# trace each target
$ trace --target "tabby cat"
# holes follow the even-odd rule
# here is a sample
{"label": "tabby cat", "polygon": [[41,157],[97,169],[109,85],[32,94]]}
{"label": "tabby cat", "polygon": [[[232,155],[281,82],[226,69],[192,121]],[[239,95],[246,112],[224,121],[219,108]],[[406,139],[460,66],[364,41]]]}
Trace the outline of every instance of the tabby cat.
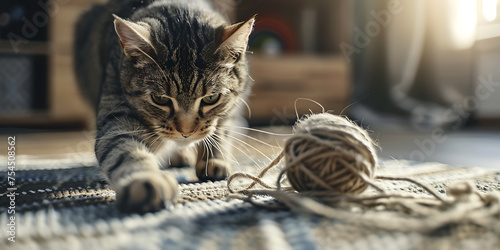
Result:
{"label": "tabby cat", "polygon": [[117,195],[117,204],[123,212],[145,212],[158,211],[174,200],[178,192],[178,182],[173,176],[160,170],[161,166],[184,165],[194,166],[199,180],[218,180],[226,178],[232,167],[224,158],[223,150],[229,150],[230,137],[228,128],[240,112],[240,108],[250,92],[245,54],[254,19],[231,25],[206,2],[201,0],[111,0],[107,3],[94,6],[81,17],[77,25],[75,49],[75,62],[78,81],[83,92],[97,108],[97,133],[95,152],[101,170],[106,176]]}

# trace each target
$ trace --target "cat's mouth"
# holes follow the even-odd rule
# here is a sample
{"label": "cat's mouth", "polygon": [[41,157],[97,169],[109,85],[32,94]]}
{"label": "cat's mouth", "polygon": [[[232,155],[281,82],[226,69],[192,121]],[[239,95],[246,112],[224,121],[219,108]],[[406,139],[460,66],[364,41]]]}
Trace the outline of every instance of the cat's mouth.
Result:
{"label": "cat's mouth", "polygon": [[158,135],[164,138],[175,142],[180,145],[186,145],[196,143],[210,137],[215,133],[216,129],[215,125],[209,125],[200,129],[195,129],[191,132],[188,133],[174,129],[175,130],[166,130],[162,129],[158,131]]}
{"label": "cat's mouth", "polygon": [[178,143],[185,144],[189,144],[197,142],[204,139],[206,137],[208,137],[208,133],[207,135],[201,135],[197,132],[191,133],[190,134],[175,132],[174,133],[165,131],[160,131],[160,133],[159,134],[167,139],[172,140]]}

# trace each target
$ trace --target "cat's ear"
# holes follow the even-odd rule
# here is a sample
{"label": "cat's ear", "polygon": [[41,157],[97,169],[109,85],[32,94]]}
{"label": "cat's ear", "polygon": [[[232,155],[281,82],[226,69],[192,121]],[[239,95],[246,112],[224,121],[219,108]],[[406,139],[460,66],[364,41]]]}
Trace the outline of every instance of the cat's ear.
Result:
{"label": "cat's ear", "polygon": [[140,56],[155,50],[151,42],[151,34],[150,29],[148,25],[140,22],[136,23],[125,20],[113,14],[114,19],[115,17],[114,24],[115,30],[120,39],[121,45],[126,56],[131,57]]}
{"label": "cat's ear", "polygon": [[223,33],[222,38],[222,42],[217,51],[224,59],[228,63],[233,63],[245,52],[248,45],[248,41],[254,25],[256,16],[255,14],[254,16],[245,22],[239,23],[225,27]]}

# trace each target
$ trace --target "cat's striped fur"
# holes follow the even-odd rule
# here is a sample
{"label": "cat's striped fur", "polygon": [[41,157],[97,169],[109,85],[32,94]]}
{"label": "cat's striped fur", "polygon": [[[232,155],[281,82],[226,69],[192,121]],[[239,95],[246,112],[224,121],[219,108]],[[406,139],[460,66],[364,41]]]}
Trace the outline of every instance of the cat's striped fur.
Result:
{"label": "cat's striped fur", "polygon": [[[194,165],[199,179],[224,179],[231,170],[230,164],[223,159],[221,150],[229,150],[231,146],[224,146],[230,139],[221,127],[228,126],[239,112],[240,103],[245,100],[250,90],[245,52],[254,19],[231,26],[203,0],[124,0],[112,0],[107,4],[95,6],[81,17],[78,23],[75,47],[75,61],[77,76],[83,91],[97,107],[97,137],[95,146],[96,156],[102,169],[116,192],[119,208],[125,211],[145,212],[160,210],[177,195],[177,180],[172,176],[159,170],[161,165]],[[193,147],[199,144],[205,146],[197,150]]]}

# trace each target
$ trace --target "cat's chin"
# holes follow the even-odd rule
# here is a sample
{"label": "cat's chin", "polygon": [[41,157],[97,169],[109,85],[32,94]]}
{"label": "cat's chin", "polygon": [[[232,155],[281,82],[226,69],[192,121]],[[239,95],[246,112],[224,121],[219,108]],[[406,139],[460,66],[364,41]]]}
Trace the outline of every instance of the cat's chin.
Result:
{"label": "cat's chin", "polygon": [[184,139],[176,139],[175,142],[179,147],[188,147],[193,145],[202,140],[200,139],[196,139],[186,138]]}
{"label": "cat's chin", "polygon": [[178,151],[179,149],[192,147],[193,146],[197,143],[201,141],[201,139],[192,139],[188,138],[184,139],[172,139],[168,138],[170,139],[165,139],[160,143],[158,144],[159,146],[152,148],[153,153],[157,156],[159,157],[172,154],[174,152]]}

